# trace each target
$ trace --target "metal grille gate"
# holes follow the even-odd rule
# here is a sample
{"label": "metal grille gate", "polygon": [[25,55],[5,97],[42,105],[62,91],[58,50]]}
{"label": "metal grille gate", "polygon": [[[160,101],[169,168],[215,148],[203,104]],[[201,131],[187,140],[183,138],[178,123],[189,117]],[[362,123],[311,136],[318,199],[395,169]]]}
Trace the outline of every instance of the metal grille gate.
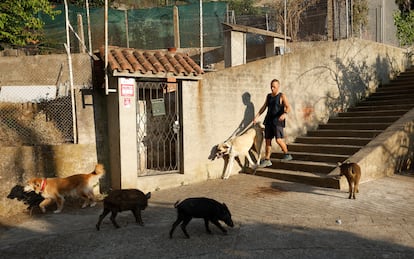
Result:
{"label": "metal grille gate", "polygon": [[180,122],[180,91],[178,83],[156,82],[144,82],[138,81],[137,84],[137,133],[138,176],[141,176],[180,172],[181,137]]}

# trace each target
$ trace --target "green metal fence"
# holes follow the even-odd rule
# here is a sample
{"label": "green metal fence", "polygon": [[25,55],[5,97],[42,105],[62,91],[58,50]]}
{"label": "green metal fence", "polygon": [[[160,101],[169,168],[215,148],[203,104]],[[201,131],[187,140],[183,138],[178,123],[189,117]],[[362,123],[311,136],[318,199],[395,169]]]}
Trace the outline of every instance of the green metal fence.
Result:
{"label": "green metal fence", "polygon": [[[129,47],[143,49],[156,49],[172,47],[174,43],[173,16],[173,6],[167,7],[132,10],[124,10],[108,9],[108,24],[109,44],[117,46],[126,47],[128,37],[129,43]],[[203,6],[203,46],[208,47],[222,46],[223,42],[222,23],[224,22],[227,4],[224,2],[205,2]],[[183,48],[200,47],[200,13],[199,4],[193,4],[178,6],[179,17],[180,47]],[[55,8],[62,11],[54,20],[44,16],[45,24],[44,30],[49,43],[55,48],[64,50],[63,44],[66,42],[65,19],[65,15],[64,6],[59,5]],[[92,47],[93,49],[97,49],[104,44],[104,8],[91,8],[89,12]],[[69,8],[69,20],[74,29],[77,30],[77,16],[81,13],[86,45],[88,45],[88,27],[86,9],[70,5]],[[73,51],[77,51],[80,48],[75,37],[71,37]],[[128,30],[126,30],[126,20],[128,25]]]}

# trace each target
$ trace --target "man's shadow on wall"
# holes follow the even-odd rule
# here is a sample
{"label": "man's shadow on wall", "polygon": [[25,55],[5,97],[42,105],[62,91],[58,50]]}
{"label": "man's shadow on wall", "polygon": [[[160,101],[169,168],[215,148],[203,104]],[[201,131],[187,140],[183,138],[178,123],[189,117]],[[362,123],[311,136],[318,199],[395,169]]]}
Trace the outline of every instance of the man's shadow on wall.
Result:
{"label": "man's shadow on wall", "polygon": [[[244,116],[243,117],[241,121],[237,127],[233,132],[230,137],[229,137],[224,141],[222,142],[225,142],[231,139],[236,136],[243,134],[252,124],[255,114],[254,104],[251,101],[251,96],[249,92],[246,92],[242,94],[242,101],[245,106]],[[220,144],[215,144],[211,149],[208,159],[213,161],[217,157],[218,151],[218,145]],[[224,167],[222,173],[223,176],[227,168],[229,162],[229,158],[227,154],[226,156],[222,156],[225,162]],[[240,160],[237,156],[236,160],[241,168],[245,167],[244,166],[244,162],[240,161]]]}

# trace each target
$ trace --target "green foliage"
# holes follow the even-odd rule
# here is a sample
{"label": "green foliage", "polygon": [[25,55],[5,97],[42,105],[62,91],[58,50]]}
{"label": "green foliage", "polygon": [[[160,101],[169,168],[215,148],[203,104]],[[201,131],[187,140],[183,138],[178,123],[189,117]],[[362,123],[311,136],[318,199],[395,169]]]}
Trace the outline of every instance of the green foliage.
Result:
{"label": "green foliage", "polygon": [[[105,5],[105,0],[90,0],[88,1],[89,7],[101,7]],[[85,7],[86,1],[84,0],[67,0],[68,5],[69,4],[72,4],[81,7]],[[60,4],[64,4],[64,0],[50,0],[50,2]],[[114,1],[108,0],[108,4],[109,3]]]}
{"label": "green foliage", "polygon": [[394,22],[397,28],[397,37],[399,41],[401,46],[409,46],[413,45],[414,41],[414,11],[407,12],[403,13],[400,11],[398,11],[393,14]]}
{"label": "green foliage", "polygon": [[258,13],[260,9],[254,6],[255,1],[253,0],[230,0],[229,3],[229,8],[230,10],[234,10],[236,15],[254,15]]}
{"label": "green foliage", "polygon": [[23,46],[29,43],[37,43],[42,39],[43,35],[42,29],[44,24],[40,17],[41,14],[46,14],[53,18],[60,12],[54,11],[48,0],[2,0],[0,3],[0,43],[4,44],[8,44],[16,46]]}

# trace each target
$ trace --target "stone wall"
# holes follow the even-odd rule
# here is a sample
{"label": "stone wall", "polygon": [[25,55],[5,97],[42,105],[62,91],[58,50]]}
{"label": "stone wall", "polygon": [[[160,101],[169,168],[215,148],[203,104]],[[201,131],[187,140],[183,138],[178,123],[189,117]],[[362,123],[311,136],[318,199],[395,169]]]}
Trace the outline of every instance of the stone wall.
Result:
{"label": "stone wall", "polygon": [[[6,211],[12,202],[6,197],[11,188],[16,184],[24,184],[30,177],[62,177],[74,174],[92,172],[96,163],[103,163],[107,167],[106,159],[108,147],[106,141],[107,137],[106,122],[106,110],[105,97],[100,90],[92,91],[92,80],[91,61],[88,55],[75,54],[72,58],[75,90],[77,126],[77,144],[11,147],[1,146],[0,151],[1,160],[0,165],[0,179],[2,183],[0,190],[0,213]],[[67,59],[67,55],[47,55],[43,56],[0,57],[0,86],[27,85],[51,85],[68,82],[69,78]],[[101,189],[106,189],[111,178],[107,176],[102,180]]]}

